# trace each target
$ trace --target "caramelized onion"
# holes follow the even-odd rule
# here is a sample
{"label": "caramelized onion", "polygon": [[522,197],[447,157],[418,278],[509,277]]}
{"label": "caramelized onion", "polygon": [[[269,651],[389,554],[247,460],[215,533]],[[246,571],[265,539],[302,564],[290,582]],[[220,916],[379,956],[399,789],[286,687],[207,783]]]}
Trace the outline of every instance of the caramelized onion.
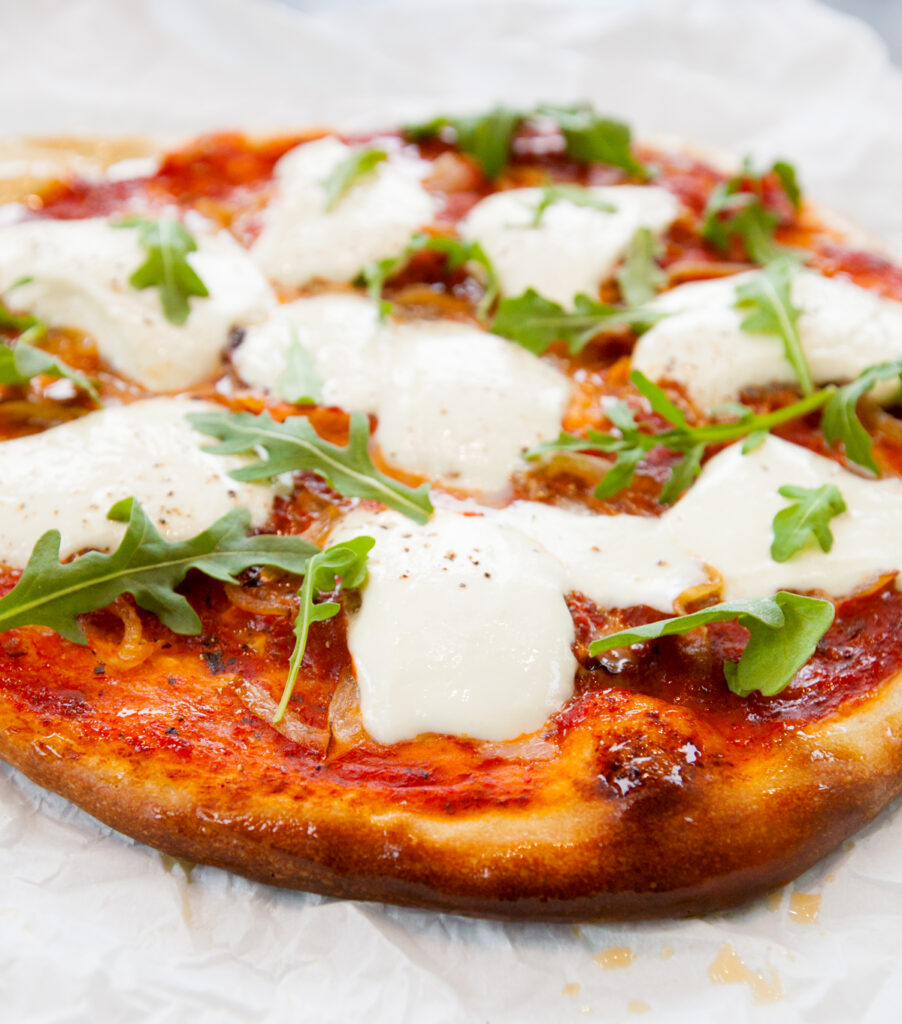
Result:
{"label": "caramelized onion", "polygon": [[674,600],[674,609],[677,615],[684,615],[721,601],[723,587],[723,575],[713,567],[706,564],[705,568],[711,580],[686,589]]}
{"label": "caramelized onion", "polygon": [[249,711],[291,742],[324,754],[329,740],[329,732],[306,724],[289,708],[279,722],[273,721],[279,705],[264,684],[256,680],[242,678],[231,683],[229,688],[236,697]]}
{"label": "caramelized onion", "polygon": [[225,584],[226,594],[231,603],[242,610],[251,614],[276,615],[286,615],[290,613],[296,603],[295,591],[286,591],[267,586],[250,587],[233,584]]}
{"label": "caramelized onion", "polygon": [[691,281],[725,277],[749,270],[750,264],[727,261],[710,261],[686,259],[676,261],[667,268],[668,282],[669,286]]}
{"label": "caramelized onion", "polygon": [[328,713],[329,731],[328,758],[337,757],[366,740],[367,736],[362,720],[358,686],[351,672],[344,672],[338,684],[330,704]]}
{"label": "caramelized onion", "polygon": [[122,639],[117,643],[112,642],[93,629],[88,619],[84,624],[92,647],[107,665],[113,668],[126,670],[134,668],[141,664],[157,650],[157,644],[144,638],[143,627],[139,613],[131,601],[121,595],[107,610],[121,620],[123,627]]}

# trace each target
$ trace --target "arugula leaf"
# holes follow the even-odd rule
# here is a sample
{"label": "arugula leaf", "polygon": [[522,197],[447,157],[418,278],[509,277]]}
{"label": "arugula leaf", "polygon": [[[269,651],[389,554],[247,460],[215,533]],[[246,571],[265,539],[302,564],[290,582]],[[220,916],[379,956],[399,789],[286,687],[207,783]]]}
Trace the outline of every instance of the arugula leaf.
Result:
{"label": "arugula leaf", "polygon": [[0,385],[19,386],[26,384],[34,377],[42,374],[70,380],[74,386],[86,392],[96,405],[101,405],[97,389],[88,377],[71,367],[58,357],[34,346],[31,341],[37,340],[46,333],[45,325],[31,317],[25,318],[10,317],[10,320],[31,321],[31,325],[20,337],[13,348],[0,345]]}
{"label": "arugula leaf", "polygon": [[433,510],[426,483],[414,489],[380,472],[373,463],[368,452],[369,432],[368,418],[363,412],[351,415],[348,443],[343,447],[327,441],[318,435],[305,415],[292,416],[284,422],[277,422],[266,412],[256,415],[249,413],[212,412],[188,415],[189,422],[200,431],[220,439],[222,443],[208,447],[206,451],[218,454],[230,454],[265,451],[267,457],[231,472],[232,478],[244,482],[267,480],[286,472],[310,471],[322,476],[336,491],[345,496],[375,499],[421,523],[427,522]]}
{"label": "arugula leaf", "polygon": [[384,301],[382,296],[387,281],[402,271],[416,254],[422,252],[436,252],[446,255],[448,269],[453,271],[470,262],[482,268],[485,278],[483,295],[476,307],[477,317],[484,320],[497,297],[500,287],[494,267],[481,245],[477,242],[443,235],[432,235],[422,232],[418,232],[413,235],[405,248],[399,255],[382,259],[363,268],[359,276],[366,287],[368,296],[379,305],[381,315],[386,316],[392,309],[391,303]]}
{"label": "arugula leaf", "polygon": [[821,425],[826,440],[830,443],[843,442],[847,459],[877,476],[882,475],[873,455],[873,440],[859,419],[856,409],[859,399],[879,382],[896,378],[902,379],[902,359],[869,367],[853,381],[835,390],[825,406]]}
{"label": "arugula leaf", "polygon": [[778,562],[784,562],[800,551],[814,538],[825,553],[832,549],[834,539],[829,523],[832,518],[846,511],[846,504],[838,488],[832,484],[825,484],[817,488],[808,489],[791,485],[781,486],[778,492],[781,496],[792,499],[792,503],[775,515],[773,522],[774,539],[771,548],[771,557]]}
{"label": "arugula leaf", "polygon": [[123,593],[131,593],[139,606],[157,616],[163,624],[176,633],[194,635],[201,633],[201,621],[185,597],[174,590],[192,568],[224,582],[237,582],[236,574],[254,565],[267,565],[300,575],[318,548],[299,537],[266,535],[247,536],[251,513],[243,509],[234,509],[193,538],[173,543],[162,538],[137,501],[130,497],[114,504],[107,514],[111,520],[128,523],[124,537],[113,553],[89,552],[64,565],[59,562],[60,531],[49,530],[39,538],[18,583],[0,602],[0,631],[31,625],[47,626],[67,639],[82,645],[87,642],[76,616],[108,606]]}
{"label": "arugula leaf", "polygon": [[796,252],[774,241],[774,233],[779,221],[778,215],[764,205],[764,178],[769,172],[775,175],[787,197],[797,211],[801,206],[801,192],[794,167],[784,160],[777,160],[768,171],[758,174],[753,171],[750,160],[746,157],[740,174],[715,186],[708,198],[700,232],[722,252],[727,250],[731,238],[736,237],[741,240],[748,255],[755,262],[766,263],[782,255],[799,256]]}
{"label": "arugula leaf", "polygon": [[444,130],[449,129],[455,134],[457,147],[463,152],[473,157],[489,179],[495,179],[507,163],[509,159],[515,134],[524,118],[524,114],[499,105],[483,115],[453,117],[441,116],[423,124],[405,128],[405,133],[415,142],[439,135]]}
{"label": "arugula leaf", "polygon": [[338,614],[341,605],[336,601],[314,602],[315,595],[323,592],[332,593],[337,585],[342,590],[357,589],[365,583],[367,576],[366,559],[375,542],[371,537],[361,536],[332,546],[313,555],[307,564],[305,578],[299,592],[300,606],[294,627],[296,640],[289,664],[289,672],[278,708],[273,719],[274,725],[282,719],[294,689],[306,648],[311,624],[329,619]]}
{"label": "arugula leaf", "polygon": [[380,148],[358,150],[339,163],[322,183],[325,191],[325,211],[330,212],[336,208],[343,197],[358,183],[373,172],[378,165],[388,159],[388,153]]}
{"label": "arugula leaf", "polygon": [[631,132],[629,126],[622,122],[599,116],[588,102],[569,106],[543,105],[536,110],[537,115],[548,117],[556,123],[564,138],[567,155],[581,163],[601,162],[618,167],[644,180],[650,176],[648,168],[636,158],[631,149]]}
{"label": "arugula leaf", "polygon": [[565,311],[561,305],[538,294],[532,287],[517,298],[501,298],[492,326],[492,332],[508,338],[538,355],[546,351],[554,341],[563,340],[572,354],[579,353],[592,338],[613,327],[628,326],[639,332],[651,327],[663,315],[648,309],[620,307],[599,302],[583,294],[576,296],[573,309]]}
{"label": "arugula leaf", "polygon": [[184,324],[190,313],[189,296],[208,297],[210,292],[186,258],[189,254],[198,250],[196,240],[179,221],[166,217],[157,221],[139,217],[131,217],[114,224],[120,228],[138,228],[139,241],[146,253],[146,260],[130,275],[129,282],[138,291],[152,286],[157,288],[165,317],[172,323],[178,325]]}
{"label": "arugula leaf", "polygon": [[292,339],[286,355],[286,367],[278,382],[279,392],[286,401],[298,405],[315,405],[321,403],[323,382],[317,371],[313,358],[300,341],[296,329],[291,327]]}
{"label": "arugula leaf", "polygon": [[649,227],[640,227],[634,233],[621,266],[617,273],[616,278],[624,302],[630,306],[640,306],[654,298],[660,289],[667,281],[667,275],[656,262],[656,258],[663,249]]}
{"label": "arugula leaf", "polygon": [[817,644],[832,623],[836,612],[831,602],[780,590],[773,598],[725,602],[689,615],[665,619],[645,625],[619,631],[594,641],[588,649],[592,656],[614,649],[670,635],[682,635],[694,628],[714,622],[734,621],[749,630],[750,637],[738,663],[726,662],[724,668],[729,690],[745,698],[756,691],[766,696],[776,695],[784,689],[815,651]]}
{"label": "arugula leaf", "polygon": [[672,468],[659,497],[661,504],[673,503],[699,473],[701,459],[707,446],[728,444],[746,437],[743,451],[749,451],[760,443],[772,428],[806,415],[828,402],[835,389],[827,388],[788,406],[760,416],[737,404],[727,408],[728,412],[739,415],[739,420],[696,427],[688,425],[683,412],[672,403],[663,390],[635,369],[630,377],[636,388],[649,402],[653,411],[671,424],[671,429],[656,433],[642,431],[625,403],[616,403],[606,412],[620,435],[589,430],[584,438],[563,432],[555,441],[544,442],[526,451],[523,457],[528,460],[563,451],[577,451],[615,455],[615,463],[595,488],[595,496],[604,499],[612,497],[632,482],[637,467],[649,452],[660,445],[683,456]]}
{"label": "arugula leaf", "polygon": [[26,314],[18,315],[12,313],[0,304],[0,329],[11,330],[19,332],[23,332],[33,327],[41,326],[45,326],[39,319],[31,315]]}
{"label": "arugula leaf", "polygon": [[746,332],[767,334],[778,338],[782,341],[785,355],[795,372],[803,395],[808,396],[814,393],[814,383],[798,330],[798,321],[802,311],[792,303],[791,288],[794,266],[788,259],[782,258],[769,263],[749,280],[737,286],[735,307],[746,314],[740,325]]}
{"label": "arugula leaf", "polygon": [[564,183],[547,185],[540,188],[540,197],[534,209],[533,219],[525,226],[529,228],[535,228],[539,227],[546,211],[554,204],[566,201],[575,206],[591,208],[603,212],[616,212],[617,207],[612,203],[593,194],[589,188],[580,185]]}

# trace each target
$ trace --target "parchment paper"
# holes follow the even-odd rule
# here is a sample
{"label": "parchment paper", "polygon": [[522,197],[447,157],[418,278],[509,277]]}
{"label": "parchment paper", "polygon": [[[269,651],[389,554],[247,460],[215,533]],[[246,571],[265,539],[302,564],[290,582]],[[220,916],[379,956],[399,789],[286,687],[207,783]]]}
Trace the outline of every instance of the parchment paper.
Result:
{"label": "parchment paper", "polygon": [[[570,927],[497,924],[279,892],[214,870],[177,863],[114,833],[6,767],[0,769],[0,1022],[192,1021],[439,1022],[697,1021],[764,1022],[898,1021],[902,1002],[902,815],[893,810],[789,888],[741,911],[685,922]],[[502,101],[589,98],[649,133],[665,133],[766,158],[781,154],[797,161],[809,193],[902,247],[902,76],[890,69],[883,46],[863,25],[806,0],[578,3],[440,2],[339,9],[314,17],[263,0],[29,0],[0,4],[0,134],[81,131],[180,133],[234,125],[260,129],[328,121],[353,126]]]}

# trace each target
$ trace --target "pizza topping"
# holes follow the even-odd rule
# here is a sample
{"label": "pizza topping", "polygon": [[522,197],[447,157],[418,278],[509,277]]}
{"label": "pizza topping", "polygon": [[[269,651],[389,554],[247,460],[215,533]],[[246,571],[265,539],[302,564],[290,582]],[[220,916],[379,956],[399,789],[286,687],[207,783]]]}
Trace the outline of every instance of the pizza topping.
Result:
{"label": "pizza topping", "polygon": [[621,401],[611,404],[605,412],[617,431],[611,434],[589,429],[585,437],[562,432],[556,440],[544,442],[527,451],[524,456],[529,461],[546,455],[574,451],[613,456],[615,461],[594,489],[595,496],[603,499],[612,497],[632,483],[638,466],[656,448],[662,447],[681,455],[681,459],[671,466],[658,499],[661,504],[671,504],[687,489],[700,471],[701,461],[708,446],[728,444],[744,438],[743,452],[750,452],[761,443],[768,432],[776,427],[802,417],[831,401],[836,389],[825,389],[799,401],[762,415],[756,415],[746,407],[738,404],[721,407],[720,412],[737,415],[739,419],[691,427],[684,412],[671,402],[664,391],[635,369],[630,378],[637,389],[648,401],[651,411],[671,425],[668,430],[651,432],[640,427],[631,408]]}
{"label": "pizza topping", "polygon": [[818,642],[830,626],[835,616],[834,606],[828,601],[781,591],[771,598],[725,602],[689,615],[662,620],[610,634],[591,643],[588,651],[593,656],[621,647],[671,635],[679,635],[709,623],[734,621],[749,630],[749,639],[738,662],[725,661],[723,668],[730,690],[745,698],[755,691],[771,697],[782,691],[813,654]]}
{"label": "pizza topping", "polygon": [[359,685],[363,722],[368,733],[380,743],[394,743],[429,731],[494,740],[507,740],[536,730],[572,696],[576,664],[571,649],[575,629],[563,595],[566,583],[559,561],[516,529],[490,517],[439,510],[427,525],[418,527],[393,512],[370,513],[360,509],[349,514],[330,535],[333,543],[365,533],[376,540],[368,561],[369,579],[361,593],[362,605],[349,622],[348,639]]}
{"label": "pizza topping", "polygon": [[111,550],[120,540],[124,527],[105,516],[109,506],[132,495],[169,541],[180,541],[192,536],[235,507],[250,509],[253,526],[261,527],[269,514],[274,498],[273,489],[236,483],[227,473],[243,462],[237,458],[224,459],[201,451],[205,439],[187,424],[188,411],[215,407],[181,398],[158,398],[120,407],[108,407],[46,431],[0,444],[0,564],[24,567],[38,536],[55,527],[62,532],[61,557],[66,557],[86,548]]}
{"label": "pizza topping", "polygon": [[526,226],[527,229],[539,227],[546,212],[554,203],[565,201],[574,206],[594,209],[609,213],[616,213],[616,207],[610,202],[597,196],[592,190],[580,185],[570,183],[546,185],[539,189],[539,197],[534,209],[532,218]]}
{"label": "pizza topping", "polygon": [[[649,309],[665,315],[640,337],[633,352],[633,365],[653,380],[666,379],[681,383],[696,405],[707,410],[734,399],[746,387],[795,383],[799,376],[788,356],[790,348],[797,366],[802,366],[786,313],[786,294],[767,314],[764,302],[773,300],[774,291],[757,272],[678,286],[649,303]],[[794,327],[814,383],[850,381],[872,365],[902,358],[902,304],[845,281],[801,269],[791,277],[790,304],[802,311]],[[761,300],[756,299],[755,333],[742,329],[743,312],[735,307],[742,291],[750,296],[752,287]]]}
{"label": "pizza topping", "polygon": [[856,465],[878,476],[882,474],[873,454],[873,440],[858,416],[857,407],[859,400],[880,383],[886,381],[894,382],[897,394],[902,373],[902,359],[870,367],[850,383],[836,390],[825,405],[822,420],[822,429],[825,437],[831,444],[841,441],[847,458]]}
{"label": "pizza topping", "polygon": [[461,323],[424,321],[378,325],[377,307],[356,296],[334,295],[300,300],[277,309],[269,323],[250,329],[233,358],[240,375],[258,386],[273,387],[282,378],[293,325],[297,325],[299,340],[311,354],[322,382],[324,399],[350,410],[370,411],[378,418],[377,440],[386,459],[401,468],[458,487],[497,490],[504,487],[519,464],[522,449],[558,431],[570,391],[568,379],[554,368],[534,359],[509,342]]}
{"label": "pizza topping", "polygon": [[289,665],[289,672],[280,702],[272,720],[277,723],[284,715],[290,699],[303,661],[311,624],[331,618],[338,614],[341,606],[336,600],[315,602],[313,598],[324,592],[333,594],[338,590],[357,589],[365,583],[367,576],[367,557],[375,542],[372,537],[361,536],[334,545],[312,555],[305,568],[305,577],[299,593],[300,605],[294,627],[296,641]]}
{"label": "pizza topping", "polygon": [[195,237],[178,221],[166,218],[156,221],[134,217],[114,223],[114,227],[138,229],[140,243],[146,254],[146,260],[129,276],[129,284],[136,289],[157,288],[163,311],[167,320],[176,325],[184,324],[190,313],[189,297],[209,297],[209,291],[187,259],[188,254],[196,252],[198,248]]}
{"label": "pizza topping", "polygon": [[380,149],[366,149],[353,152],[332,171],[324,183],[326,198],[325,211],[332,212],[348,191],[370,175],[379,164],[388,159],[388,152]]}
{"label": "pizza topping", "polygon": [[266,565],[301,574],[317,548],[301,538],[263,534],[247,537],[251,514],[245,509],[233,509],[196,536],[172,542],[162,537],[137,501],[130,497],[117,502],[107,511],[109,520],[127,526],[117,549],[111,553],[90,552],[66,564],[60,564],[60,531],[52,528],[39,538],[15,587],[0,600],[0,632],[26,625],[45,625],[76,644],[88,643],[76,616],[111,605],[121,594],[130,593],[139,606],[155,614],[167,628],[178,634],[199,635],[202,621],[184,596],[174,590],[192,569],[222,581],[236,583],[236,574],[252,566]]}
{"label": "pizza topping", "polygon": [[593,339],[607,331],[628,327],[638,332],[645,330],[658,321],[662,315],[647,307],[622,307],[598,301],[584,294],[575,296],[572,309],[566,310],[559,304],[545,298],[531,288],[517,298],[502,298],[492,323],[492,331],[510,339],[537,355],[541,355],[556,341],[564,341],[571,354],[576,355]]}
{"label": "pizza topping", "polygon": [[46,325],[32,317],[15,317],[0,306],[0,326],[23,331],[12,348],[0,344],[0,386],[23,386],[39,375],[67,379],[75,388],[85,391],[96,404],[100,404],[98,393],[94,384],[88,377],[71,367],[58,357],[37,347],[36,343],[47,333]]}
{"label": "pizza topping", "polygon": [[596,295],[600,284],[611,277],[628,248],[637,228],[644,226],[659,234],[671,224],[678,214],[678,203],[671,193],[654,186],[621,186],[588,188],[586,192],[597,202],[613,206],[613,211],[573,203],[570,198],[561,198],[546,209],[539,225],[531,227],[544,192],[541,188],[517,188],[494,193],[477,203],[459,225],[463,237],[479,242],[495,268],[504,295],[516,296],[532,288],[544,297],[567,307],[578,294]]}
{"label": "pizza topping", "polygon": [[624,302],[630,306],[640,306],[653,298],[667,282],[667,276],[656,260],[663,248],[660,242],[648,227],[640,227],[635,232],[630,242],[622,264],[616,275],[617,282]]}
{"label": "pizza topping", "polygon": [[487,178],[495,179],[509,160],[514,136],[523,118],[522,113],[499,106],[482,115],[459,116],[455,117],[439,116],[424,124],[405,128],[405,134],[414,141],[422,141],[448,131],[452,134],[458,148],[463,152],[473,157]]}
{"label": "pizza topping", "polygon": [[252,255],[269,278],[285,285],[301,285],[316,279],[343,282],[352,281],[364,265],[401,253],[413,232],[432,222],[436,203],[420,183],[423,164],[397,154],[379,163],[330,209],[332,177],[356,152],[333,136],[296,146],[279,161],[275,170],[277,193],[264,212],[263,230],[252,249]]}
{"label": "pizza topping", "polygon": [[[897,479],[867,480],[802,447],[769,435],[753,452],[746,454],[735,444],[708,461],[693,486],[663,517],[680,546],[723,574],[723,594],[728,599],[752,597],[775,593],[778,589],[815,590],[836,596],[849,593],[878,574],[902,570],[902,539],[896,526],[902,513],[902,481]],[[779,490],[790,480],[795,488],[816,489],[830,484],[839,489],[847,509],[830,518],[835,539],[829,554],[810,544],[785,561],[775,561],[771,555],[774,517],[786,507]]]}
{"label": "pizza topping", "polygon": [[784,562],[805,548],[814,539],[825,553],[832,549],[834,539],[829,523],[832,518],[846,511],[845,501],[835,484],[824,484],[819,487],[810,489],[788,485],[779,488],[779,495],[792,500],[790,504],[775,515],[773,522],[774,539],[771,548],[771,557],[778,562]]}
{"label": "pizza topping", "polygon": [[337,491],[344,496],[375,499],[421,523],[429,519],[432,508],[427,484],[412,488],[380,472],[373,463],[368,450],[370,433],[368,419],[363,413],[351,415],[347,444],[342,446],[331,443],[320,436],[305,416],[297,415],[279,423],[267,413],[255,414],[209,411],[188,416],[192,425],[202,432],[219,438],[222,443],[207,447],[203,451],[220,455],[263,453],[259,461],[231,470],[232,478],[243,482],[271,480],[285,473],[308,470],[322,477]]}
{"label": "pizza topping", "polygon": [[[172,267],[165,262],[161,248],[157,260],[141,249],[139,231],[118,229],[102,218],[78,220],[44,220],[19,223],[0,229],[0,288],[7,302],[44,320],[49,326],[78,328],[94,338],[101,356],[118,372],[155,391],[188,387],[216,373],[230,329],[236,324],[260,319],[275,302],[270,288],[243,249],[225,232],[196,231],[197,251],[182,253],[182,258],[209,291],[209,298],[194,300],[190,316],[181,327],[167,320],[151,278],[159,269],[165,301],[175,313],[186,298],[176,299],[180,284],[165,281]],[[138,266],[148,287],[135,288],[128,282]]]}

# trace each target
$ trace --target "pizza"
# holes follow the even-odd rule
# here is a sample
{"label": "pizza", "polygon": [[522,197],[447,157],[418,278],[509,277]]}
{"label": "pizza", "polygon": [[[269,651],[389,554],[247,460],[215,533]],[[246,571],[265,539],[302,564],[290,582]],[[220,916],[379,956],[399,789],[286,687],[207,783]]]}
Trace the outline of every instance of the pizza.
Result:
{"label": "pizza", "polygon": [[880,247],[806,201],[791,163],[733,164],[695,149],[634,141],[628,126],[580,104],[456,117],[360,136],[318,130],[276,137],[206,135],[165,151],[151,141],[27,143],[44,160],[0,209],[0,757],[114,828],[165,852],[283,887],[474,915],[555,920],[697,914],[745,901],[793,878],[872,818],[902,789],[902,540],[902,432],[896,403],[902,371],[902,269]]}

